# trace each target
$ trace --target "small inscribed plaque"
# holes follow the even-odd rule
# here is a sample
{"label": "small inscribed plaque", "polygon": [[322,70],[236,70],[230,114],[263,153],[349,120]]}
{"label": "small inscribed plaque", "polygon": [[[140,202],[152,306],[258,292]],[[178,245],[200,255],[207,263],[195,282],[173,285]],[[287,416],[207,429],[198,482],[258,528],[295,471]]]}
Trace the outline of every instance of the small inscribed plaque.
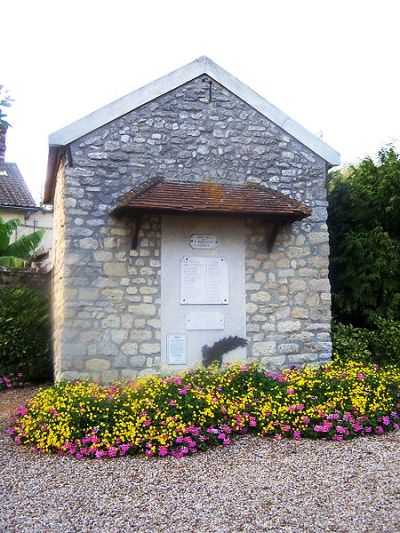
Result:
{"label": "small inscribed plaque", "polygon": [[197,234],[190,237],[190,244],[191,248],[196,249],[213,249],[217,248],[218,242],[216,235],[209,235],[205,234],[203,235]]}
{"label": "small inscribed plaque", "polygon": [[172,365],[177,364],[186,364],[186,340],[185,335],[179,334],[167,334],[167,363]]}
{"label": "small inscribed plaque", "polygon": [[180,303],[185,305],[192,304],[198,304],[202,305],[209,304],[220,304],[227,305],[229,302],[229,283],[228,266],[225,258],[211,257],[184,257],[180,266]]}
{"label": "small inscribed plaque", "polygon": [[189,313],[186,317],[186,330],[224,330],[224,316],[222,313],[214,312],[195,312]]}

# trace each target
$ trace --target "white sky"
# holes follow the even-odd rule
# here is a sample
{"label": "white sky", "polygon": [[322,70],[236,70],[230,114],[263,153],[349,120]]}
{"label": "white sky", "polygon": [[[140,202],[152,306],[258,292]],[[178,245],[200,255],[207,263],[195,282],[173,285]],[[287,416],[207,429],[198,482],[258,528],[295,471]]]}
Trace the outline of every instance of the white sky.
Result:
{"label": "white sky", "polygon": [[48,134],[202,55],[206,55],[263,96],[314,134],[322,131],[324,140],[341,153],[343,162],[356,162],[366,154],[373,155],[386,142],[400,143],[400,2],[396,0],[198,0],[194,2],[187,0],[68,0],[63,1],[29,0],[10,0],[1,6],[1,32],[0,81],[16,99],[7,116],[13,127],[8,132],[6,161],[16,161],[36,199],[40,200],[46,171]]}

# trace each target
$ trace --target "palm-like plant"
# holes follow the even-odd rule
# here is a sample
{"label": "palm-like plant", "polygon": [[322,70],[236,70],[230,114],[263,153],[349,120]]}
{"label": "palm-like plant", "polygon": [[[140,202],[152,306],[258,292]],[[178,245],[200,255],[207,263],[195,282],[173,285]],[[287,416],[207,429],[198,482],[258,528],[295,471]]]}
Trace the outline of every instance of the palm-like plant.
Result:
{"label": "palm-like plant", "polygon": [[40,242],[44,234],[44,230],[42,229],[35,231],[28,235],[23,236],[11,243],[10,242],[11,236],[21,223],[18,219],[11,219],[6,222],[0,217],[0,267],[9,268],[27,268],[30,264],[32,258],[32,254]]}

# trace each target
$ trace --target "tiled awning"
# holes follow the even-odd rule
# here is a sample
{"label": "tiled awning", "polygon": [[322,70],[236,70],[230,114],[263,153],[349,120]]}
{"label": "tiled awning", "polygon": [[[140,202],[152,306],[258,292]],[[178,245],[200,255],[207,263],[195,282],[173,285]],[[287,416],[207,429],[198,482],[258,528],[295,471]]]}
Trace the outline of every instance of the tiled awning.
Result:
{"label": "tiled awning", "polygon": [[166,181],[161,178],[152,178],[140,184],[120,198],[111,214],[119,218],[139,212],[149,211],[176,214],[192,214],[260,215],[266,218],[286,220],[299,220],[311,215],[312,209],[304,204],[286,195],[258,183],[250,182],[239,184],[222,184],[211,182],[190,182]]}

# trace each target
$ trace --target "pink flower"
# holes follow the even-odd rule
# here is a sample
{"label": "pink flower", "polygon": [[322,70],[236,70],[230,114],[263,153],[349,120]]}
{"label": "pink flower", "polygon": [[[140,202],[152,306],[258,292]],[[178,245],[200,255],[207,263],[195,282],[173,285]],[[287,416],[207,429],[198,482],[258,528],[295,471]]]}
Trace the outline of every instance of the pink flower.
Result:
{"label": "pink flower", "polygon": [[337,435],[337,434],[333,436],[332,439],[334,441],[341,441],[343,440],[343,436],[341,435]]}
{"label": "pink flower", "polygon": [[160,446],[158,451],[158,455],[162,457],[166,456],[167,454],[168,456],[168,448],[165,446]]}
{"label": "pink flower", "polygon": [[116,457],[117,455],[118,449],[116,447],[110,446],[107,452],[108,457]]}
{"label": "pink flower", "polygon": [[382,419],[382,421],[385,426],[389,426],[391,424],[390,417],[388,416],[383,416]]}
{"label": "pink flower", "polygon": [[302,422],[306,425],[308,425],[310,422],[310,418],[308,416],[304,416],[302,419]]}
{"label": "pink flower", "polygon": [[383,426],[377,425],[375,429],[376,434],[379,435],[385,434],[384,433],[384,428],[382,427]]}
{"label": "pink flower", "polygon": [[172,407],[176,406],[177,404],[178,403],[174,400],[170,400],[169,404],[168,405]]}
{"label": "pink flower", "polygon": [[224,445],[230,445],[231,443],[230,439],[229,438],[225,438],[222,443]]}
{"label": "pink flower", "polygon": [[293,392],[295,392],[293,388],[287,388],[287,391],[286,391],[288,395],[291,395],[295,393]]}
{"label": "pink flower", "polygon": [[273,440],[277,441],[281,441],[282,440],[282,436],[278,434],[276,434],[273,438]]}
{"label": "pink flower", "polygon": [[20,405],[16,412],[16,414],[21,416],[26,415],[28,411],[27,410],[25,406],[26,405]]}
{"label": "pink flower", "polygon": [[286,432],[290,431],[291,427],[291,426],[287,424],[282,426],[282,431]]}
{"label": "pink flower", "polygon": [[357,373],[357,379],[361,381],[365,380],[365,376],[361,373]]}
{"label": "pink flower", "polygon": [[249,422],[249,426],[252,427],[256,427],[257,424],[256,419],[255,417],[250,417]]}
{"label": "pink flower", "polygon": [[175,442],[178,444],[182,444],[180,443],[184,442],[184,438],[182,436],[178,436],[180,437],[177,437]]}
{"label": "pink flower", "polygon": [[153,456],[154,454],[152,450],[150,449],[146,449],[145,451],[145,455],[149,457]]}
{"label": "pink flower", "polygon": [[146,427],[151,425],[151,421],[150,419],[146,419],[145,421],[144,419],[143,425]]}
{"label": "pink flower", "polygon": [[301,432],[297,430],[296,429],[293,433],[293,438],[296,440],[300,440],[301,438]]}

